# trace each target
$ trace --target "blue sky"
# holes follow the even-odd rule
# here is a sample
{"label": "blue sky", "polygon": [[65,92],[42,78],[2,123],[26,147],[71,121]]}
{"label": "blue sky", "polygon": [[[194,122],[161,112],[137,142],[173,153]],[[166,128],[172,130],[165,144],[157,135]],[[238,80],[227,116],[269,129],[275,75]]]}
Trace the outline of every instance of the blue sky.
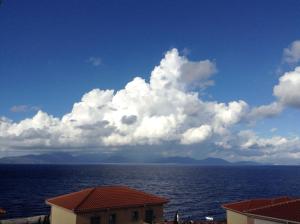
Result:
{"label": "blue sky", "polygon": [[[31,0],[25,1],[3,0],[0,11],[0,115],[18,122],[35,115],[39,109],[54,117],[61,118],[71,111],[75,102],[79,102],[84,94],[96,88],[120,90],[135,77],[139,76],[149,81],[151,72],[169,50],[177,48],[181,56],[185,56],[191,61],[209,60],[216,65],[218,72],[211,74],[215,84],[203,90],[193,88],[194,93],[199,91],[203,100],[227,103],[234,101],[243,100],[251,107],[269,104],[277,100],[273,95],[273,87],[278,84],[278,80],[285,72],[294,70],[296,63],[283,63],[283,50],[300,38],[300,2],[295,0],[280,1],[120,1],[72,0],[59,1]],[[272,118],[261,119],[252,124],[235,125],[231,130],[251,129],[262,137],[272,137],[274,131],[279,136],[299,136],[300,130],[297,120],[299,108],[286,106],[283,111]]]}

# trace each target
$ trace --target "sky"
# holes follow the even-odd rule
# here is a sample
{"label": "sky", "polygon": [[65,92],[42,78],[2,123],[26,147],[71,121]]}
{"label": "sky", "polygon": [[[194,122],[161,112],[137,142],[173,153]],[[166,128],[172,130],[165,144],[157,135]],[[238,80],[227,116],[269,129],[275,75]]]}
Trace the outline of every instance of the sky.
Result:
{"label": "sky", "polygon": [[246,160],[279,164],[300,164],[300,36],[300,2],[296,0],[261,1],[190,1],[165,0],[161,1],[146,1],[50,0],[2,0],[0,7],[0,157],[36,153],[64,151],[83,152],[128,153],[128,150],[171,156],[188,156],[193,158],[220,157],[231,161]]}

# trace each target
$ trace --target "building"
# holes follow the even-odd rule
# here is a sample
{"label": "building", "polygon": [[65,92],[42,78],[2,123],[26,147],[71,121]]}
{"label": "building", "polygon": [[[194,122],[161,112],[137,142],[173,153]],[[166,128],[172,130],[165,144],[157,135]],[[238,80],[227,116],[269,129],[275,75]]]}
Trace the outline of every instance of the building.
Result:
{"label": "building", "polygon": [[153,223],[160,223],[164,221],[163,214],[163,205],[169,201],[167,199],[123,186],[106,186],[104,187],[88,188],[80,191],[52,198],[46,200],[46,203],[51,206],[51,217],[50,215],[51,224],[124,224]]}
{"label": "building", "polygon": [[300,199],[294,199],[287,197],[278,197],[280,198],[266,199],[259,199],[249,200],[237,202],[226,204],[222,206],[226,211],[227,219],[227,224],[284,224],[300,224]]}
{"label": "building", "polygon": [[6,211],[4,209],[0,208],[0,217],[5,215],[6,213]]}

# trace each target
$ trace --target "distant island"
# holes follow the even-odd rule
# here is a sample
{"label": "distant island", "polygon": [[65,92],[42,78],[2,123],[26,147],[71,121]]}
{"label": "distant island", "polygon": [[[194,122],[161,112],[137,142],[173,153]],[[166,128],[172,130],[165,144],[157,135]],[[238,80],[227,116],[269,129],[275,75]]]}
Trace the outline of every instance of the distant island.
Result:
{"label": "distant island", "polygon": [[195,159],[188,157],[181,157],[177,156],[169,157],[157,157],[159,156],[151,157],[135,158],[133,157],[115,154],[108,155],[100,153],[74,154],[63,152],[57,153],[48,153],[36,155],[30,155],[16,156],[6,157],[0,158],[0,164],[109,164],[113,163],[120,164],[133,164],[137,163],[150,164],[183,164],[188,165],[211,166],[246,166],[263,165],[256,162],[250,161],[246,161],[230,162],[226,160],[219,158],[213,158],[211,157],[203,159]]}

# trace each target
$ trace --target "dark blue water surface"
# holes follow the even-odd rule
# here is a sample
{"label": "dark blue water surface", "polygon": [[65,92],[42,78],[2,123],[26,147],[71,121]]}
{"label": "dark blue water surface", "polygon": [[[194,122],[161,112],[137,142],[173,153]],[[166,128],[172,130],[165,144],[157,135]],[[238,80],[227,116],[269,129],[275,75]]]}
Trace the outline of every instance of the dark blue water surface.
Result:
{"label": "dark blue water surface", "polygon": [[213,167],[191,166],[158,165],[57,165],[0,165],[0,206],[8,211],[6,218],[30,216],[49,213],[49,208],[44,202],[46,198],[79,190],[88,187],[104,185],[125,185],[169,198],[170,202],[165,207],[165,218],[172,219],[177,208],[183,217],[197,220],[202,219],[206,216],[213,216],[220,219],[224,217],[224,210],[220,207],[223,203],[250,198],[279,196],[283,195],[300,196],[300,167],[282,166],[260,166],[238,167]]}

